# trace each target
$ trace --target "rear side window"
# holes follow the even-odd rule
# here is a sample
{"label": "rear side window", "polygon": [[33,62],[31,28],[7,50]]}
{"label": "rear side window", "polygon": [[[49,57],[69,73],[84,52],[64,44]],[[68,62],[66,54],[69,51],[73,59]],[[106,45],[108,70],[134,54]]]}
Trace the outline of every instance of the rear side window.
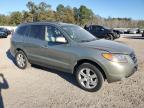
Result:
{"label": "rear side window", "polygon": [[18,35],[24,36],[27,28],[27,26],[22,26],[18,28],[16,32]]}
{"label": "rear side window", "polygon": [[45,26],[43,25],[31,25],[30,28],[29,37],[33,38],[38,39],[44,40],[45,38]]}

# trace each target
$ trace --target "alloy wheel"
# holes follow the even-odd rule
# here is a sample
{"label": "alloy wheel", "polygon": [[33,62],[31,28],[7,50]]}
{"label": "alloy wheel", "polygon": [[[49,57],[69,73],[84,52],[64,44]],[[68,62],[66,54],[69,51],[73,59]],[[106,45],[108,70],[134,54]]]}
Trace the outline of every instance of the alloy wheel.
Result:
{"label": "alloy wheel", "polygon": [[80,70],[78,77],[80,82],[82,86],[88,89],[91,89],[96,87],[98,83],[98,79],[97,76],[94,71],[88,68],[84,68]]}

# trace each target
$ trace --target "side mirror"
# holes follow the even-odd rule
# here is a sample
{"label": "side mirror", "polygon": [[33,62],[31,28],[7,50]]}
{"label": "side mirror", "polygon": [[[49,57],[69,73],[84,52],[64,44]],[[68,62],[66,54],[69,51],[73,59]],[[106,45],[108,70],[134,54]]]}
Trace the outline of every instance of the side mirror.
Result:
{"label": "side mirror", "polygon": [[63,37],[57,37],[56,40],[56,42],[61,43],[67,43],[66,39]]}

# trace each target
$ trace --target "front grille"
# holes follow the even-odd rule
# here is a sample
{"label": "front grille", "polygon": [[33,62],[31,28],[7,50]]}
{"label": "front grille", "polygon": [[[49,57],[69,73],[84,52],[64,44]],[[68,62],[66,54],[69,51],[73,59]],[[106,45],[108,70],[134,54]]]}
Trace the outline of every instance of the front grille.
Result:
{"label": "front grille", "polygon": [[133,52],[128,56],[130,56],[134,63],[138,62],[137,61],[137,60],[136,56],[134,52]]}

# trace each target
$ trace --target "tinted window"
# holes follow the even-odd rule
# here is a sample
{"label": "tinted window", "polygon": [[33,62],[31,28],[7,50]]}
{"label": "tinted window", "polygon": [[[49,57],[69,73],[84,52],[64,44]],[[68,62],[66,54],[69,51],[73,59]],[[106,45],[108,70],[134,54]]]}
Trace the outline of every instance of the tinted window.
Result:
{"label": "tinted window", "polygon": [[25,35],[25,31],[26,33],[27,26],[22,26],[18,28],[16,32],[17,34],[21,35]]}
{"label": "tinted window", "polygon": [[101,30],[101,27],[99,26],[93,26],[93,30],[97,31]]}
{"label": "tinted window", "polygon": [[45,39],[45,26],[43,25],[31,25],[30,28],[29,37],[30,37],[43,40]]}
{"label": "tinted window", "polygon": [[93,25],[89,26],[89,31],[95,32],[93,31],[98,31],[102,28],[101,27]]}
{"label": "tinted window", "polygon": [[51,42],[55,42],[56,41],[56,37],[62,37],[63,36],[62,32],[55,27],[51,26],[46,26],[45,30],[46,28],[46,31],[45,40]]}
{"label": "tinted window", "polygon": [[28,37],[30,32],[30,25],[29,27],[28,25],[25,33],[25,37]]}

